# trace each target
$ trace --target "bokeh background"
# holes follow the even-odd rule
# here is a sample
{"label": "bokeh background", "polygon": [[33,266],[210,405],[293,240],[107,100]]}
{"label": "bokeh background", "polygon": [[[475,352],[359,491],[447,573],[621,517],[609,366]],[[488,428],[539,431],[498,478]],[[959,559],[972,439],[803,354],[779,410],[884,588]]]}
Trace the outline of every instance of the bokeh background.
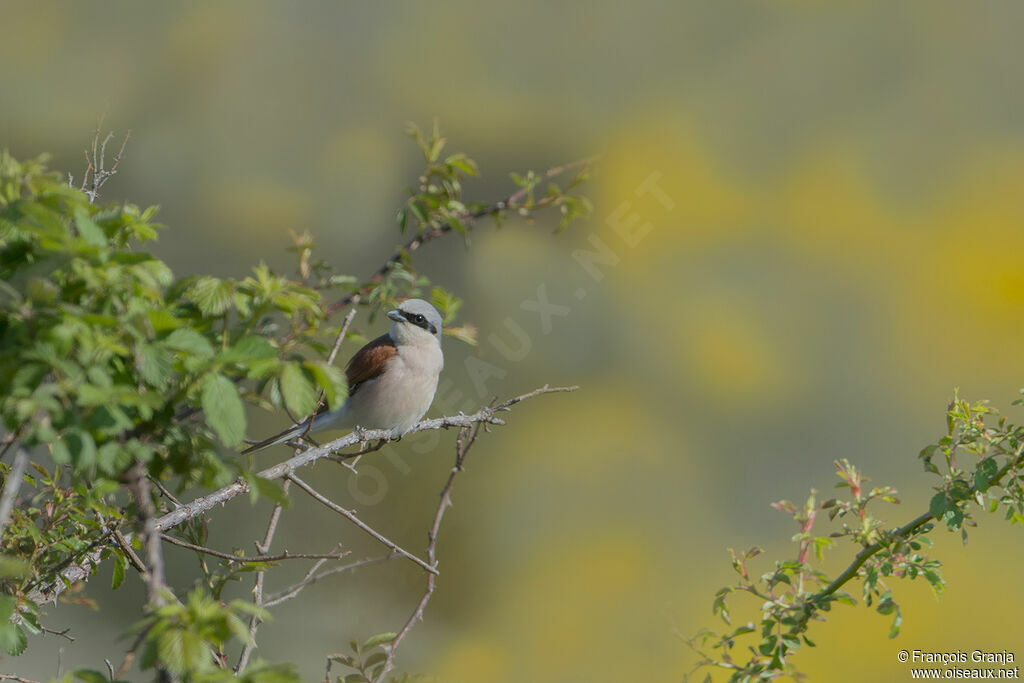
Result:
{"label": "bokeh background", "polygon": [[[1024,10],[1017,2],[552,3],[523,0],[514,3],[4,3],[0,30],[0,143],[22,157],[51,151],[55,167],[81,174],[84,148],[102,115],[104,128],[132,132],[125,161],[104,197],[160,206],[166,230],[155,250],[181,274],[240,276],[260,260],[289,269],[288,230],[311,230],[325,256],[352,274],[368,275],[399,240],[392,216],[418,172],[417,150],[401,133],[405,122],[439,119],[453,146],[478,159],[484,174],[467,188],[474,199],[500,198],[511,186],[506,174],[602,153],[600,171],[588,188],[595,216],[554,237],[552,220],[477,230],[468,251],[452,240],[432,243],[416,261],[422,272],[465,297],[464,319],[481,328],[480,349],[447,340],[448,364],[434,414],[551,383],[579,383],[581,392],[526,403],[475,448],[440,540],[440,589],[400,656],[400,667],[454,681],[678,681],[695,659],[675,633],[713,624],[712,593],[731,579],[726,547],[765,546],[767,559],[792,557],[792,522],[767,504],[833,487],[833,459],[849,457],[879,484],[896,485],[905,500],[887,518],[901,524],[926,506],[931,489],[914,454],[944,430],[943,409],[954,388],[1008,409],[1024,379],[1024,89],[1018,37]],[[837,610],[798,659],[813,681],[906,680],[897,650],[1007,649],[1024,658],[1021,530],[986,516],[965,549],[951,534],[938,535],[950,589],[939,604],[920,581],[896,588],[906,618],[902,636],[888,641],[888,619],[862,607]],[[307,680],[322,678],[325,653],[347,649],[347,640],[399,627],[423,588],[419,570],[399,562],[325,582],[283,606],[260,633],[261,656],[296,661]],[[452,435],[417,437],[365,463],[374,475],[353,485],[338,467],[319,466],[307,477],[407,546],[419,550],[451,457]],[[106,567],[89,587],[104,611],[68,606],[53,611],[48,626],[72,626],[76,642],[36,638],[25,655],[0,666],[39,679],[120,656],[110,642],[137,618],[138,582],[108,596]],[[283,548],[325,550],[340,538],[358,555],[373,549],[335,518],[299,498],[282,523]],[[223,547],[246,545],[265,523],[267,508],[236,501],[213,520],[212,539]],[[572,257],[596,234],[620,259],[596,282]],[[567,310],[545,331],[537,314],[522,308],[539,290]],[[629,247],[610,224],[634,214],[651,228]],[[530,348],[510,361],[489,338],[515,345],[507,319],[527,332]],[[188,586],[195,559],[168,549],[178,586]],[[652,174],[672,205],[636,191]],[[465,359],[493,370],[483,387],[473,383]],[[284,421],[278,416],[251,416],[258,437]],[[376,335],[383,323],[361,317],[359,329]],[[850,556],[846,550],[825,566],[835,572]],[[302,569],[285,568],[278,586]]]}

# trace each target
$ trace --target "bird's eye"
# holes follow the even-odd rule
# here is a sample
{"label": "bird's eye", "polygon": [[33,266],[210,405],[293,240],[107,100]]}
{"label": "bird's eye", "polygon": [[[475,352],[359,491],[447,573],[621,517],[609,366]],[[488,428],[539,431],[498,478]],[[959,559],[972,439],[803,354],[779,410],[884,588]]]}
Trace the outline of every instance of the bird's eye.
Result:
{"label": "bird's eye", "polygon": [[422,314],[418,314],[414,317],[414,321],[418,324],[421,324],[425,322],[425,318]]}

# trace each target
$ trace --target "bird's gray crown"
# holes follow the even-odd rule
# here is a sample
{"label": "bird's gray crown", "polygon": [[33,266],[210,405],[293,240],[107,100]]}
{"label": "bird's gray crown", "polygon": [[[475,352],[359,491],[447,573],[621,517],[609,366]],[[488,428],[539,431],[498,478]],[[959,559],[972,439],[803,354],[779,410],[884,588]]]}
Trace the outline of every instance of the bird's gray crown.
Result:
{"label": "bird's gray crown", "polygon": [[403,321],[421,328],[440,338],[442,330],[442,318],[436,309],[427,301],[420,299],[409,299],[400,303],[396,311],[397,315],[388,314],[391,318],[396,320],[400,317]]}

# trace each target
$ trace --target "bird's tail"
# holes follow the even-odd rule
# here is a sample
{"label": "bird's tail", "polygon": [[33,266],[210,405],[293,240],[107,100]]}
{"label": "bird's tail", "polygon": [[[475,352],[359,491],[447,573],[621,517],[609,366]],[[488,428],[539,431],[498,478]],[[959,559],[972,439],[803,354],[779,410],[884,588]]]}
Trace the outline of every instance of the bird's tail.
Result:
{"label": "bird's tail", "polygon": [[300,436],[310,430],[310,418],[280,433],[252,445],[241,452],[242,454],[246,454],[260,451],[269,447],[283,443]]}

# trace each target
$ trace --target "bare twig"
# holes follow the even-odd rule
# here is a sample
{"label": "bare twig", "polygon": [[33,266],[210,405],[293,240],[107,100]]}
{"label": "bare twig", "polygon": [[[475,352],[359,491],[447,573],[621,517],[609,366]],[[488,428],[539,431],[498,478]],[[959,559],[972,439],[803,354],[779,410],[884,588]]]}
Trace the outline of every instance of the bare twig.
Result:
{"label": "bare twig", "polygon": [[399,556],[396,552],[392,551],[384,555],[372,558],[368,558],[319,572],[315,572],[326,560],[313,566],[302,580],[291,586],[269,596],[264,599],[263,606],[268,608],[295,597],[305,588],[329,576],[354,570],[364,567],[385,562]]}
{"label": "bare twig", "polygon": [[17,675],[9,674],[0,674],[0,680],[14,681],[18,683],[41,683],[35,680],[22,677]]}
{"label": "bare twig", "polygon": [[338,505],[318,492],[293,473],[288,473],[287,477],[313,498],[325,506],[343,516],[369,535],[393,551],[417,564],[430,573],[437,573],[435,568],[415,555],[405,550],[392,541],[382,535],[357,517],[355,513]]}
{"label": "bare twig", "polygon": [[60,631],[55,630],[44,627],[39,628],[43,634],[59,636],[64,638],[70,642],[75,642],[75,638],[69,634],[71,630],[71,627],[68,627]]}
{"label": "bare twig", "polygon": [[276,555],[238,556],[216,550],[203,546],[193,544],[162,533],[161,539],[171,544],[208,555],[241,564],[272,562],[294,559],[300,559],[307,560],[312,559],[319,560],[342,559],[347,556],[349,552],[319,553],[291,553],[287,551]]}
{"label": "bare twig", "polygon": [[[359,429],[321,446],[307,450],[260,472],[259,476],[268,479],[280,479],[297,470],[336,453],[342,449],[362,442],[378,439],[390,441],[390,432],[382,430],[365,430]],[[492,407],[487,406],[470,415],[463,414],[423,420],[408,431],[406,436],[422,431],[471,426],[477,423],[500,425],[506,424],[497,414],[524,400],[543,394],[572,391],[578,387],[553,387],[545,386]],[[155,520],[155,530],[162,532],[202,515],[214,508],[248,491],[248,484],[241,479],[218,490],[189,502]],[[99,562],[103,543],[61,570],[61,578],[50,584],[33,589],[29,594],[30,598],[38,602],[45,602],[56,599],[70,585],[88,580],[93,566]]]}
{"label": "bare twig", "polygon": [[[91,149],[85,151],[86,168],[79,189],[89,197],[90,203],[95,203],[99,195],[100,188],[116,173],[131,134],[130,129],[126,134],[110,168],[106,168],[106,161],[107,145],[115,135],[111,132],[100,142],[102,123],[102,118],[95,131]],[[73,185],[73,178],[69,173],[69,184]]]}
{"label": "bare twig", "polygon": [[[327,359],[327,365],[333,365],[342,344],[354,317],[358,309],[353,308],[346,316]],[[320,400],[323,400],[322,395]]]}
{"label": "bare twig", "polygon": [[126,653],[120,666],[114,676],[114,680],[122,679],[132,665],[139,647],[144,641],[149,629],[147,628],[139,632],[132,645]]}
{"label": "bare twig", "polygon": [[[252,653],[256,646],[255,636],[261,620],[255,613],[250,619],[249,628],[249,639],[243,648],[234,671],[239,672],[244,670],[248,663]],[[280,518],[284,506],[278,502],[273,508],[262,543],[255,543],[257,552],[265,555],[270,549]],[[265,570],[259,570],[256,575],[253,592],[253,602],[258,607],[263,606],[263,591],[265,576]],[[286,480],[283,485],[283,491],[286,495],[291,483]],[[314,567],[321,565],[328,558],[319,558]]]}
{"label": "bare twig", "polygon": [[[427,558],[432,567],[437,568],[436,545],[441,524],[446,510],[451,504],[451,493],[456,476],[462,471],[465,458],[480,432],[483,423],[477,423],[469,427],[462,428],[457,439],[455,463],[443,488],[433,522],[428,532]],[[377,682],[384,681],[394,666],[394,660],[399,646],[417,622],[422,620],[424,611],[435,590],[437,577],[436,573],[429,573],[427,579],[425,591],[409,618],[388,647],[384,665],[375,680]]]}
{"label": "bare twig", "polygon": [[18,447],[15,452],[13,462],[6,478],[0,498],[0,539],[8,523],[24,477],[24,473],[29,461],[29,452],[22,447]]}
{"label": "bare twig", "polygon": [[157,477],[149,476],[150,481],[156,486],[162,495],[166,498],[176,507],[180,507],[182,503],[161,483]]}
{"label": "bare twig", "polygon": [[[333,365],[347,332],[356,313],[357,309],[353,307],[346,316],[330,352],[327,359],[327,365]],[[304,432],[297,438],[302,439],[306,437],[314,425],[315,419],[320,413],[324,405],[326,398],[326,392],[322,389],[315,408],[307,419],[307,426]]]}

